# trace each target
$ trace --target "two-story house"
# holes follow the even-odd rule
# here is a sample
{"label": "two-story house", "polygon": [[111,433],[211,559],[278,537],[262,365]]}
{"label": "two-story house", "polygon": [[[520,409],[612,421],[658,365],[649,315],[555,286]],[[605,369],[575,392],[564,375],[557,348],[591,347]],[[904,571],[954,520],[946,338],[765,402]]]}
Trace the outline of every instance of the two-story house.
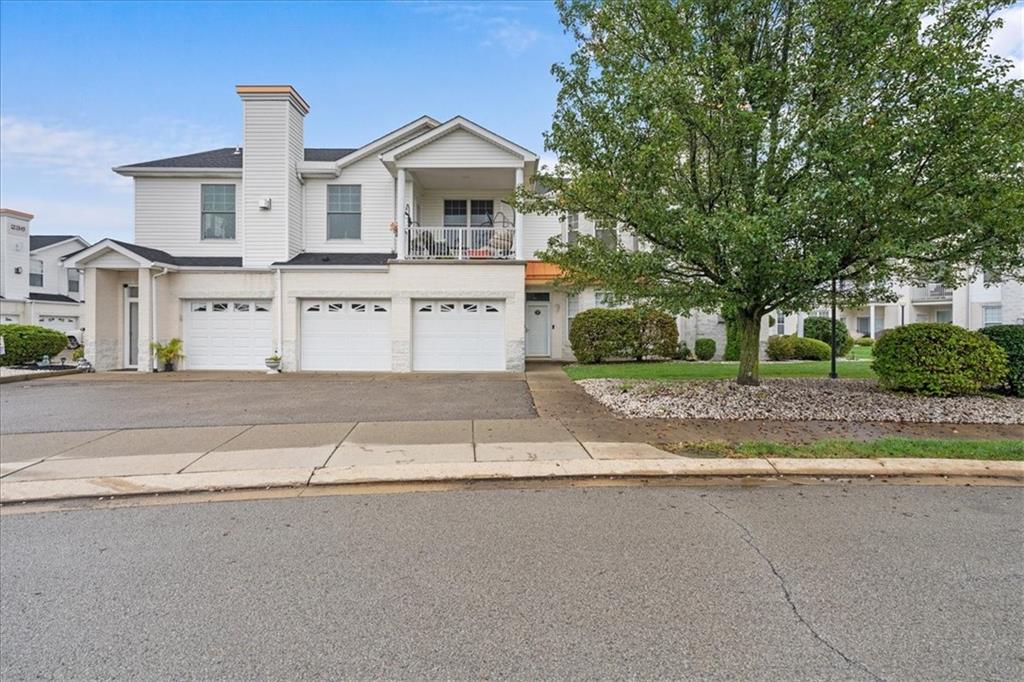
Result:
{"label": "two-story house", "polygon": [[0,263],[2,267],[0,278],[0,324],[16,323],[38,325],[62,331],[79,340],[82,335],[82,303],[84,291],[83,273],[76,269],[64,267],[65,258],[89,246],[88,242],[75,235],[32,235],[31,228],[32,214],[7,208],[0,209]]}
{"label": "two-story house", "polygon": [[521,370],[527,357],[568,358],[567,330],[575,311],[597,304],[593,291],[569,298],[549,285],[556,272],[533,258],[551,236],[595,229],[584,220],[519,214],[506,202],[518,186],[531,181],[539,161],[533,152],[461,116],[442,122],[425,115],[358,147],[305,148],[302,127],[310,107],[292,86],[237,86],[242,103],[242,145],[114,168],[115,172],[134,179],[134,238],[131,243],[108,238],[74,255],[66,265],[86,272],[85,355],[99,369],[133,367],[146,372],[153,366],[149,342],[183,338],[185,369],[259,369],[269,355],[280,354],[283,370],[376,370],[380,371]]}

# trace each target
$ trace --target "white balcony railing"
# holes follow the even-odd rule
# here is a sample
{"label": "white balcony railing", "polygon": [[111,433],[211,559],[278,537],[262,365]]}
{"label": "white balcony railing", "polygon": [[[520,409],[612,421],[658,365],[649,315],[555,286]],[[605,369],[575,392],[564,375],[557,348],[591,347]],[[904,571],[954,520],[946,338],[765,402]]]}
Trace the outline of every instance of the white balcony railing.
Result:
{"label": "white balcony railing", "polygon": [[920,287],[913,287],[911,291],[911,302],[929,302],[952,301],[953,290],[942,285],[933,283]]}
{"label": "white balcony railing", "polygon": [[412,226],[405,229],[406,257],[410,259],[451,259],[455,260],[478,259],[494,259],[507,260],[514,259],[516,254],[515,230],[511,227],[495,226],[451,227],[424,227]]}

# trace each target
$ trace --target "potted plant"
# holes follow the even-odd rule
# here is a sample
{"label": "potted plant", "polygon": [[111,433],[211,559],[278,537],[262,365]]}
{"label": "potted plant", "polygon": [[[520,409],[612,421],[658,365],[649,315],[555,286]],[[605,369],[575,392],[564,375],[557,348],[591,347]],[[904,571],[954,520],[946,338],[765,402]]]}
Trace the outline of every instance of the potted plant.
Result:
{"label": "potted plant", "polygon": [[268,374],[278,373],[280,371],[281,357],[276,352],[265,359],[265,363],[268,369]]}
{"label": "potted plant", "polygon": [[172,338],[168,343],[164,344],[156,342],[151,343],[151,347],[156,354],[159,365],[162,365],[164,371],[174,371],[174,364],[176,360],[184,356],[182,352],[183,343],[181,339],[177,338]]}

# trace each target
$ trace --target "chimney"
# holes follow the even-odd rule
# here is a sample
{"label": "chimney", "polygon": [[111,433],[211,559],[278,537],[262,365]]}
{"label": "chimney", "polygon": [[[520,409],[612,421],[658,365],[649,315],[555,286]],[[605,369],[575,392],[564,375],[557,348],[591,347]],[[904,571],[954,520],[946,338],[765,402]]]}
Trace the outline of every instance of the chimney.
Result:
{"label": "chimney", "polygon": [[300,250],[302,245],[302,214],[301,187],[297,175],[297,166],[304,158],[303,120],[309,109],[308,104],[291,85],[237,85],[236,90],[243,103],[243,145],[242,153],[243,175],[239,206],[242,222],[243,266],[248,267],[265,267],[276,261],[287,260]]}

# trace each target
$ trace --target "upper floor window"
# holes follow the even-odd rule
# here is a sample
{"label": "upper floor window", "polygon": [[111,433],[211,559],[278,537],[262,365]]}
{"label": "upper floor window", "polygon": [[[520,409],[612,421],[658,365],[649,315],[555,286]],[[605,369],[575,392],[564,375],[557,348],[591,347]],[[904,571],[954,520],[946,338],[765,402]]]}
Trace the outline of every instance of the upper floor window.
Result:
{"label": "upper floor window", "polygon": [[361,185],[328,185],[327,215],[327,239],[361,239]]}
{"label": "upper floor window", "polygon": [[988,326],[998,325],[1002,323],[1002,311],[1001,306],[983,306],[983,326],[987,327]]}
{"label": "upper floor window", "polygon": [[615,221],[607,219],[599,219],[595,221],[595,237],[607,247],[613,249],[618,247],[618,239]]}
{"label": "upper floor window", "polygon": [[569,213],[566,217],[566,243],[570,245],[574,244],[576,242],[579,235],[579,213]]}
{"label": "upper floor window", "polygon": [[236,202],[235,197],[236,187],[232,184],[201,184],[202,239],[235,239],[236,227]]}
{"label": "upper floor window", "polygon": [[29,285],[36,287],[42,287],[44,282],[43,269],[43,261],[41,260],[32,259],[30,262]]}
{"label": "upper floor window", "polygon": [[76,269],[70,269],[67,271],[68,277],[68,293],[80,293],[80,272]]}
{"label": "upper floor window", "polygon": [[464,227],[468,226],[479,227],[492,226],[494,222],[494,201],[489,199],[476,199],[468,201],[464,199],[444,199],[443,204],[443,226],[448,227]]}
{"label": "upper floor window", "polygon": [[494,223],[494,204],[493,200],[471,200],[470,205],[470,222],[471,226],[492,226]]}

